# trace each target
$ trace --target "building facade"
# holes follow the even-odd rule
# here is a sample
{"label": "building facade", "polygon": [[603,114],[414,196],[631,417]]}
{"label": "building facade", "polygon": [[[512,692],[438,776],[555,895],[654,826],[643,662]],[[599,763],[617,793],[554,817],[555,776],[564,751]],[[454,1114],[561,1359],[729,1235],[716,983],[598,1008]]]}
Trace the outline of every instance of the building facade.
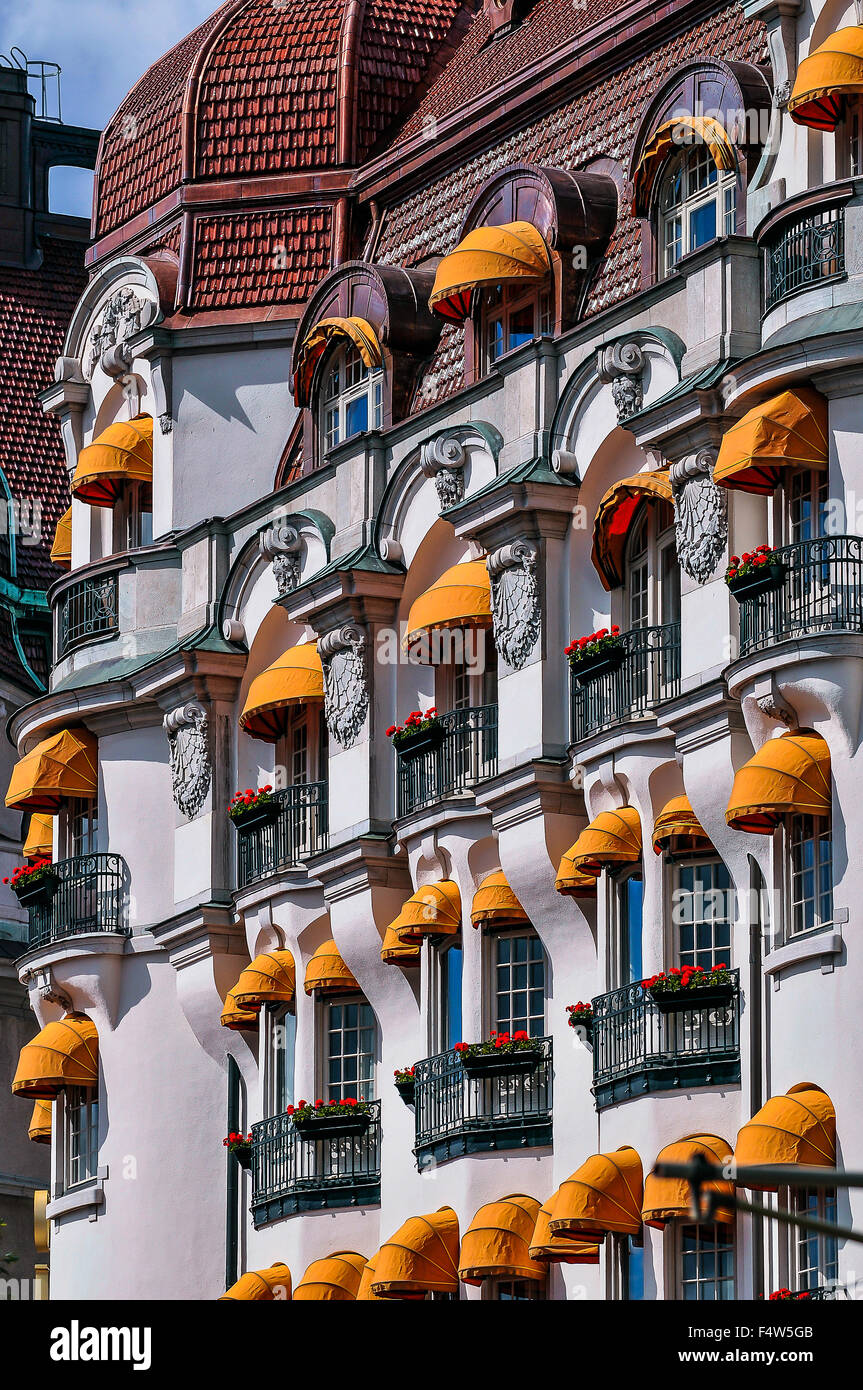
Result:
{"label": "building facade", "polygon": [[[251,1298],[718,1299],[853,1287],[854,1245],[719,1208],[692,1214],[686,1187],[652,1173],[658,1155],[859,1168],[858,1003],[851,909],[859,876],[853,827],[860,729],[863,556],[857,523],[863,322],[860,151],[863,33],[853,4],[735,3],[422,0],[406,18],[389,0],[284,5],[231,0],[141,79],[106,128],[99,152],[89,268],[43,408],[61,425],[71,492],[71,570],[50,589],[55,645],[49,686],[8,721],[19,754],[6,804],[51,818],[54,868],[29,909],[30,949],[16,963],[42,1032],[21,1052],[12,1089],[53,1109],[50,1223],[53,1297]],[[847,1227],[861,1220],[853,1191],[792,1186],[762,1193],[765,1204]],[[252,1133],[249,1151],[225,1152],[228,1132]]]}

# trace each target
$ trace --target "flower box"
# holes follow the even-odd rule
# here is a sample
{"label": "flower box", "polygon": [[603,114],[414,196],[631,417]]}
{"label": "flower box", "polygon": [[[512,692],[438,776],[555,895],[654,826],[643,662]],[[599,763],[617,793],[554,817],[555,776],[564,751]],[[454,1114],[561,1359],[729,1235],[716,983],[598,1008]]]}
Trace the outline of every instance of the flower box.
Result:
{"label": "flower box", "polygon": [[239,1166],[245,1170],[250,1170],[252,1162],[252,1153],[251,1146],[234,1147],[231,1151]]}
{"label": "flower box", "polygon": [[537,1068],[542,1052],[538,1049],[521,1049],[513,1052],[466,1053],[461,1055],[462,1066],[469,1076],[486,1077],[529,1073]]}
{"label": "flower box", "polygon": [[52,902],[59,886],[59,879],[56,873],[45,873],[29,876],[22,876],[18,881],[12,885],[20,904],[27,907],[46,906]]}
{"label": "flower box", "polygon": [[400,760],[406,762],[411,761],[429,751],[435,750],[442,746],[445,732],[443,726],[438,722],[418,732],[394,742],[394,746]]}
{"label": "flower box", "polygon": [[371,1117],[368,1113],[361,1112],[338,1115],[328,1114],[318,1116],[313,1113],[298,1123],[296,1113],[294,1119],[295,1128],[301,1137],[309,1141],[359,1136],[366,1132],[369,1126]]}
{"label": "flower box", "polygon": [[683,989],[673,991],[650,991],[650,997],[660,1013],[667,1014],[717,1006],[729,1003],[734,996],[734,987],[729,984]]}
{"label": "flower box", "polygon": [[760,597],[781,587],[785,576],[787,567],[784,563],[778,561],[761,566],[728,580],[728,587],[738,603],[748,599]]}
{"label": "flower box", "polygon": [[396,1081],[395,1085],[398,1092],[405,1104],[409,1106],[415,1104],[415,1082],[412,1077],[410,1080]]}
{"label": "flower box", "polygon": [[273,823],[277,820],[280,813],[280,805],[275,799],[250,807],[246,810],[231,815],[231,819],[238,830],[248,831],[256,827]]}
{"label": "flower box", "polygon": [[626,649],[622,644],[608,646],[604,649],[594,654],[572,662],[572,669],[578,682],[583,685],[598,678],[604,674],[618,670],[623,663],[626,655]]}

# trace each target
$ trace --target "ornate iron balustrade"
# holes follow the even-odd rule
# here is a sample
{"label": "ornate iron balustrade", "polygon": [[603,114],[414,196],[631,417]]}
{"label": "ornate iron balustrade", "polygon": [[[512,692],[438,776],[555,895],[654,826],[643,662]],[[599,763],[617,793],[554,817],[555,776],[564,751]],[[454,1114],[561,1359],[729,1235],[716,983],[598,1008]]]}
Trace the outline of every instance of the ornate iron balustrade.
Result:
{"label": "ornate iron balustrade", "polygon": [[576,678],[574,668],[570,673],[572,742],[576,743],[606,728],[650,713],[655,706],[678,695],[680,690],[680,624],[671,624],[634,629],[620,635],[625,657],[617,669],[607,670],[582,684]]}
{"label": "ornate iron balustrade", "polygon": [[597,1111],[628,1098],[650,1092],[735,1083],[740,1081],[739,1016],[739,972],[734,970],[734,994],[728,1003],[691,1006],[678,1012],[661,1014],[640,981],[593,999],[593,1089]]}
{"label": "ornate iron balustrade", "polygon": [[405,758],[397,752],[397,818],[402,817],[452,795],[469,790],[482,780],[496,774],[498,753],[498,705],[485,705],[446,712],[439,718],[444,731],[440,746],[429,748],[411,758]]}
{"label": "ornate iron balustrade", "polygon": [[238,883],[240,888],[280,871],[326,848],[328,841],[328,788],[326,782],[321,781],[293,786],[274,793],[273,798],[279,805],[278,814],[271,821],[251,827],[237,827]]}
{"label": "ornate iron balustrade", "polygon": [[370,1105],[371,1116],[368,1128],[360,1135],[334,1139],[305,1137],[286,1113],[252,1125],[252,1213],[256,1227],[298,1212],[355,1205],[377,1204],[380,1200],[380,1160],[381,1140],[380,1101],[372,1101]]}
{"label": "ornate iron balustrade", "polygon": [[420,1170],[429,1163],[475,1152],[550,1145],[552,1141],[552,1039],[536,1039],[539,1059],[533,1070],[509,1072],[493,1076],[470,1076],[453,1050],[415,1063],[416,1159]]}
{"label": "ornate iron balustrade", "polygon": [[785,223],[776,240],[771,241],[765,249],[765,312],[770,310],[785,299],[816,284],[842,277],[845,273],[845,206],[835,206],[814,212],[810,211]]}
{"label": "ornate iron balustrade", "polygon": [[60,861],[52,866],[58,881],[56,892],[50,902],[29,905],[29,946],[36,947],[77,934],[104,932],[128,934],[128,928],[125,924],[125,891],[126,865],[121,856],[110,853],[92,853]]}
{"label": "ornate iron balustrade", "polygon": [[828,536],[800,542],[777,549],[774,558],[786,567],[780,587],[765,594],[742,600],[739,605],[741,657],[774,645],[779,641],[832,631],[863,632],[863,538],[854,536]]}
{"label": "ornate iron balustrade", "polygon": [[57,660],[61,659],[70,651],[92,640],[118,631],[118,575],[114,573],[87,578],[66,590],[61,596],[57,620]]}

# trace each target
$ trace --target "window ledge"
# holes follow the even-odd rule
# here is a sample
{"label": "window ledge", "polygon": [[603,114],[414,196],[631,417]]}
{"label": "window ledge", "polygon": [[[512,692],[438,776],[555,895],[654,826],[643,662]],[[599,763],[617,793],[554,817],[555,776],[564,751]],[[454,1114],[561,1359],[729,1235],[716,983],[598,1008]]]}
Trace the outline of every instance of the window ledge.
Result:
{"label": "window ledge", "polygon": [[779,989],[781,973],[785,970],[800,963],[821,958],[822,973],[830,973],[834,967],[834,957],[842,952],[843,942],[841,927],[835,925],[830,928],[819,932],[814,932],[799,940],[791,940],[771,953],[766,957],[763,968],[764,974],[773,979],[774,989]]}
{"label": "window ledge", "polygon": [[90,1209],[92,1213],[90,1219],[95,1221],[98,1210],[104,1203],[104,1194],[101,1182],[73,1189],[47,1203],[45,1216],[49,1219],[65,1215],[72,1212]]}

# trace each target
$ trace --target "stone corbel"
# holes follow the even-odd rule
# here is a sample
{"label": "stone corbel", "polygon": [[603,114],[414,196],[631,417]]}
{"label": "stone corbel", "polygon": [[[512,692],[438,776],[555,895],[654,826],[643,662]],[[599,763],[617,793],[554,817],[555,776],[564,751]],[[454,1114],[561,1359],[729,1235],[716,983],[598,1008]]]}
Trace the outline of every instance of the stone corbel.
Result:
{"label": "stone corbel", "polygon": [[421,470],[425,477],[434,479],[441,512],[463,500],[465,491],[465,480],[464,471],[467,457],[464,443],[453,433],[444,433],[422,444],[420,460]]}
{"label": "stone corbel", "polygon": [[552,453],[552,468],[554,472],[564,477],[570,478],[576,481],[580,481],[580,476],[578,460],[575,454],[563,449],[554,449]]}
{"label": "stone corbel", "polygon": [[541,604],[537,570],[538,550],[534,542],[521,538],[501,546],[490,553],[487,560],[492,600],[494,641],[498,651],[511,668],[521,670],[539,641],[541,629]]}
{"label": "stone corbel", "polygon": [[638,342],[616,342],[598,350],[598,376],[603,383],[610,384],[617,412],[618,423],[622,423],[641,409],[644,395],[643,376],[646,359]]}
{"label": "stone corbel", "polygon": [[274,524],[260,533],[259,540],[260,554],[271,563],[279,597],[295,589],[299,583],[301,568],[302,542],[299,531],[295,527],[288,524]]}
{"label": "stone corbel", "polygon": [[173,795],[175,803],[182,813],[191,819],[200,811],[208,796],[212,774],[212,764],[209,745],[209,715],[204,706],[195,701],[190,701],[165,714],[163,725],[169,744]]}
{"label": "stone corbel", "polygon": [[728,534],[726,491],[716,486],[713,480],[713,469],[717,458],[714,450],[702,450],[672,464],[669,473],[675,507],[675,528],[677,555],[682,568],[696,583],[703,584],[711,577],[725,552]]}
{"label": "stone corbel", "polygon": [[354,745],[367,718],[370,700],[367,666],[367,635],[357,624],[347,623],[324,636],[317,642],[317,649],[322,661],[325,698],[324,702],[325,718],[330,735],[345,749]]}

